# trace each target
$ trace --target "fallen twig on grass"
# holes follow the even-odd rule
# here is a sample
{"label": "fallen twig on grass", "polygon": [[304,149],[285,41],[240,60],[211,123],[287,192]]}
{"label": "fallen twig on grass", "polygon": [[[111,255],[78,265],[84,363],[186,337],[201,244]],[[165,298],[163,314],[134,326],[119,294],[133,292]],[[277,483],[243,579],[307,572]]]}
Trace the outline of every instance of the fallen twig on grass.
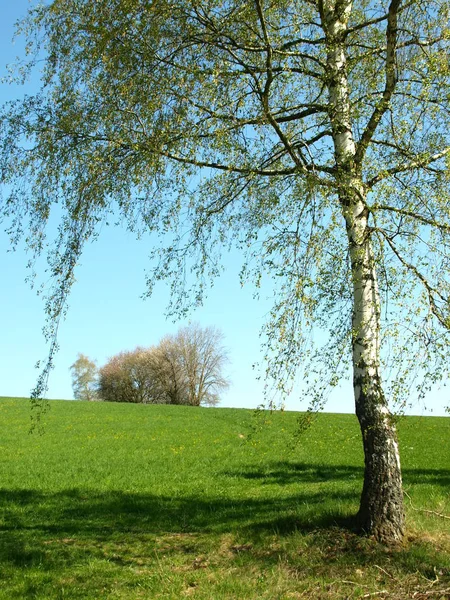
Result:
{"label": "fallen twig on grass", "polygon": [[450,598],[450,588],[445,588],[447,589],[438,589],[427,591],[418,591],[414,593],[412,597],[420,599],[418,598],[430,597],[434,596],[440,599],[445,598]]}
{"label": "fallen twig on grass", "polygon": [[411,509],[417,512],[420,512],[433,515],[444,519],[450,520],[450,516],[439,512],[427,509],[417,508],[413,506],[411,497],[409,495],[404,489],[403,491],[404,495],[409,499]]}
{"label": "fallen twig on grass", "polygon": [[390,578],[394,580],[395,582],[396,578],[384,569],[378,565],[374,565],[374,566]]}
{"label": "fallen twig on grass", "polygon": [[424,575],[419,572],[417,572],[418,576],[419,576],[429,583],[429,587],[430,587],[434,586],[437,582],[438,584],[440,580],[437,573],[436,568],[437,567],[434,567],[435,579],[433,580],[430,579]]}

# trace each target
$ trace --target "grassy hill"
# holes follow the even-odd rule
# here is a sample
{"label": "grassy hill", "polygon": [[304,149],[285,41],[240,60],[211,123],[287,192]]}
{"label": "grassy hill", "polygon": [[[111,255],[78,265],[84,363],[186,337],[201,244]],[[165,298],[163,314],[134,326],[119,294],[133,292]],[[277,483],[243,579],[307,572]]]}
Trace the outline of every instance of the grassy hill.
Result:
{"label": "grassy hill", "polygon": [[25,399],[0,398],[0,599],[121,598],[269,599],[300,598],[442,598],[450,594],[450,519],[444,516],[450,514],[450,418],[404,417],[399,423],[409,533],[403,546],[390,551],[351,532],[349,518],[356,512],[362,483],[363,463],[359,430],[355,416],[324,414],[293,444],[298,415],[290,412],[256,415],[247,410],[52,401],[44,419],[44,435],[30,435],[30,405]]}

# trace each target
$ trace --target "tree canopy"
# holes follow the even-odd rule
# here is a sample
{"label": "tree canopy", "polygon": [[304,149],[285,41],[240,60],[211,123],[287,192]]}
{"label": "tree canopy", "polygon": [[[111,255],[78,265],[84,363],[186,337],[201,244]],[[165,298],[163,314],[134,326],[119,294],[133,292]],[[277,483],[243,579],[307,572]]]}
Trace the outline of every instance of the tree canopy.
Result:
{"label": "tree canopy", "polygon": [[[449,99],[450,3],[446,0],[421,1],[325,0],[296,1],[162,0],[56,0],[31,10],[22,28],[28,34],[30,59],[21,76],[44,56],[42,91],[3,108],[0,162],[7,191],[2,206],[14,241],[30,221],[29,245],[38,253],[43,249],[43,230],[56,203],[62,210],[59,236],[49,258],[55,284],[47,308],[53,328],[62,314],[84,242],[97,234],[99,225],[118,213],[137,234],[146,231],[160,232],[161,245],[153,253],[157,261],[148,279],[149,294],[156,281],[169,278],[173,290],[170,312],[180,314],[200,303],[210,281],[220,274],[222,251],[233,244],[244,250],[242,278],[258,284],[266,274],[274,279],[274,305],[266,325],[267,372],[285,392],[300,365],[305,373],[305,393],[319,405],[325,392],[353,362],[356,411],[361,425],[366,459],[366,473],[359,517],[362,528],[384,539],[399,539],[403,531],[401,479],[395,429],[389,418],[387,398],[407,403],[415,373],[418,395],[448,373],[449,323],[449,202],[450,116]],[[325,343],[313,333],[319,329],[329,336]]]}

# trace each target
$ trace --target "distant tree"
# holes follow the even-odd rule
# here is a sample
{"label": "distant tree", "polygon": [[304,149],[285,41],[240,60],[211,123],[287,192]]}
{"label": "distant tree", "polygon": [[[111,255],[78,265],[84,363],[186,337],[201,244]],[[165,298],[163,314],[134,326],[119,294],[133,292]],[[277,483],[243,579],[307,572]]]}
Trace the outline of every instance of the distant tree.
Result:
{"label": "distant tree", "polygon": [[217,329],[213,327],[202,328],[196,323],[179,330],[177,334],[168,340],[174,348],[174,355],[180,363],[180,370],[185,374],[186,396],[187,404],[197,406],[204,404],[213,406],[218,404],[220,399],[220,392],[226,389],[229,383],[223,374],[223,368],[227,361],[227,354],[223,344],[223,334]]}
{"label": "distant tree", "polygon": [[170,336],[165,336],[156,347],[152,349],[151,362],[151,373],[155,387],[155,401],[161,403],[179,405],[184,404],[188,404],[188,396],[187,375],[183,368],[182,362],[175,346]]}
{"label": "distant tree", "polygon": [[201,328],[197,323],[179,330],[177,334],[165,336],[153,350],[151,360],[153,376],[159,396],[158,401],[173,404],[180,404],[196,406],[203,405],[216,406],[220,400],[220,392],[226,389],[230,383],[223,374],[223,369],[228,359],[226,351],[223,345],[223,335],[218,329],[211,327]]}
{"label": "distant tree", "polygon": [[122,353],[110,358],[106,364],[99,369],[98,393],[101,399],[105,401],[119,401],[126,402],[130,401],[128,393],[129,391],[129,379],[124,367],[124,363]]}
{"label": "distant tree", "polygon": [[153,390],[152,383],[150,360],[152,349],[145,349],[138,347],[134,351],[126,352],[122,352],[112,357],[99,371],[98,393],[101,398],[106,401],[141,403],[146,403],[153,402],[155,394]]}
{"label": "distant tree", "polygon": [[77,360],[72,364],[70,368],[72,376],[72,385],[74,398],[78,400],[84,400],[91,401],[97,399],[97,382],[98,374],[96,362],[90,360],[86,355],[79,353],[77,356]]}

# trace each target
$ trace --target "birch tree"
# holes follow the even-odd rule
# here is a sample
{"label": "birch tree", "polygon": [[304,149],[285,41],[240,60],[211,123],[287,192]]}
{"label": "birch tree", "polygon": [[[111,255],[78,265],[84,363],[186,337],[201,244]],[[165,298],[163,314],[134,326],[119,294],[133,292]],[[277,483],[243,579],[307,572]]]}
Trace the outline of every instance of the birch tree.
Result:
{"label": "birch tree", "polygon": [[54,0],[31,11],[19,30],[29,36],[28,63],[19,65],[19,79],[43,62],[41,92],[4,107],[1,128],[1,165],[5,192],[2,207],[13,242],[27,225],[29,242],[36,253],[42,252],[45,226],[55,203],[62,213],[58,239],[48,258],[55,286],[48,300],[50,357],[55,348],[54,336],[84,244],[112,214],[120,214],[131,229],[161,233],[148,283],[149,294],[158,280],[170,279],[173,293],[169,312],[180,314],[201,303],[211,281],[220,274],[222,252],[235,245],[243,251],[242,279],[257,285],[273,276],[274,304],[265,329],[268,374],[285,393],[301,365],[305,395],[320,406],[326,392],[352,364],[355,402],[365,453],[365,476],[358,517],[360,528],[384,541],[400,540],[404,531],[401,472],[396,430],[389,409],[390,401],[406,402],[448,373],[449,215],[448,203],[450,141],[449,88],[449,2],[445,0],[305,0],[252,0],[244,3],[231,0]]}
{"label": "birch tree", "polygon": [[72,382],[72,386],[74,398],[78,400],[83,400],[92,401],[97,399],[96,388],[98,373],[97,366],[95,362],[89,359],[86,355],[79,353],[75,362],[70,367]]}

